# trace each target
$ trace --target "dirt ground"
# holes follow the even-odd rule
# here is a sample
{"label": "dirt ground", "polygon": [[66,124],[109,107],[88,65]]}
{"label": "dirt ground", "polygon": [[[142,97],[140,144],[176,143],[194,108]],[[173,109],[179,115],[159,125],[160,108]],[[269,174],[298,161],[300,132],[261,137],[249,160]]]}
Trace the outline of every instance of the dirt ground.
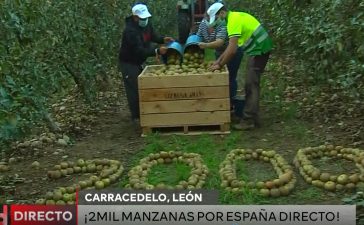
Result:
{"label": "dirt ground", "polygon": [[[47,192],[52,191],[58,187],[63,187],[74,184],[90,175],[90,174],[68,176],[58,180],[49,180],[47,177],[47,171],[52,169],[54,165],[58,164],[62,161],[75,161],[80,158],[85,159],[103,158],[120,160],[125,168],[124,177],[131,166],[129,161],[137,152],[142,151],[146,141],[135,128],[129,118],[129,114],[123,90],[116,89],[117,101],[111,104],[96,114],[95,123],[92,124],[89,132],[82,132],[76,135],[71,135],[74,144],[64,147],[60,147],[56,145],[50,145],[42,149],[39,155],[35,156],[31,154],[23,156],[23,159],[10,165],[10,171],[1,174],[0,185],[0,203],[31,203],[40,198],[43,198]],[[275,149],[291,163],[297,150],[301,147],[316,146],[328,142],[341,145],[349,144],[353,141],[345,133],[335,132],[321,128],[319,124],[309,123],[301,119],[285,121],[273,114],[269,108],[263,104],[262,108],[263,112],[263,128],[253,132],[247,132],[239,133],[241,137],[237,144],[245,148],[258,148]],[[341,196],[329,193],[324,195],[328,197],[328,203],[340,203]],[[300,178],[298,182],[300,192],[304,192],[308,185]],[[38,161],[40,165],[39,169],[34,169],[31,165],[34,161]],[[318,202],[314,199],[307,199],[307,203]],[[21,156],[25,152],[15,152],[15,156]],[[295,194],[299,195],[300,193],[293,193],[293,200]],[[356,147],[363,147],[362,144]],[[306,197],[310,197],[309,192]],[[255,172],[260,173],[259,169]],[[117,182],[114,186],[118,186]]]}
{"label": "dirt ground", "polygon": [[[124,167],[128,168],[128,158],[141,149],[144,143],[144,139],[140,137],[134,126],[129,119],[129,112],[125,106],[125,98],[121,98],[121,103],[109,107],[103,112],[98,114],[90,132],[76,136],[74,140],[75,144],[70,146],[61,148],[55,145],[49,146],[41,150],[40,156],[28,155],[21,160],[10,165],[10,170],[3,174],[3,181],[0,185],[4,193],[4,197],[0,197],[0,202],[9,203],[28,203],[40,198],[44,197],[47,191],[52,191],[56,188],[74,184],[91,175],[83,174],[77,174],[56,180],[50,181],[47,177],[47,171],[52,169],[54,165],[58,164],[63,161],[71,161],[75,162],[81,158],[85,160],[99,158],[115,159],[121,161]],[[31,165],[34,161],[38,161],[40,165],[39,169],[34,169]],[[22,154],[18,152],[13,155],[18,156]]]}
{"label": "dirt ground", "polygon": [[[9,175],[9,186],[11,187],[5,197],[6,203],[30,203],[45,196],[46,192],[51,191],[58,187],[63,187],[74,184],[90,175],[88,174],[68,176],[57,180],[49,180],[46,172],[62,161],[76,161],[81,158],[85,159],[104,158],[120,160],[123,164],[125,168],[124,177],[131,166],[129,159],[138,152],[142,150],[146,140],[140,136],[129,119],[129,112],[124,108],[116,107],[112,107],[104,113],[99,114],[91,132],[85,136],[77,138],[74,145],[64,148],[64,152],[60,154],[54,154],[55,150],[59,148],[55,146],[50,146],[44,149],[42,156],[38,157],[30,156],[21,161],[11,165],[11,170],[3,175]],[[258,130],[242,137],[240,141],[240,146],[249,147],[266,148],[277,149],[287,160],[292,161],[295,154],[294,149],[298,148],[300,141],[294,138],[290,140],[289,133],[285,140],[283,134],[277,135],[283,127],[280,123],[267,116],[264,119],[269,128]],[[299,178],[298,189],[303,191],[309,186]],[[259,165],[251,174],[257,178],[262,168]],[[38,170],[31,168],[31,164],[36,160],[41,163]],[[328,203],[337,203],[340,201],[332,195],[328,199]],[[319,140],[311,140],[312,146]],[[316,202],[315,198],[311,200],[307,199],[307,202]],[[248,145],[246,139],[250,139]],[[13,184],[17,179],[18,183]],[[117,182],[114,187],[118,186]],[[273,139],[277,139],[274,143]]]}

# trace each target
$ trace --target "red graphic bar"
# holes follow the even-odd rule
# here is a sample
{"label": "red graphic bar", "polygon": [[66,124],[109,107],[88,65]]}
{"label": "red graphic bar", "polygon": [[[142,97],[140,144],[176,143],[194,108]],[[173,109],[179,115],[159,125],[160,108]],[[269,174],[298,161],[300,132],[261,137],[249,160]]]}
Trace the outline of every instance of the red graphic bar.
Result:
{"label": "red graphic bar", "polygon": [[7,222],[8,216],[8,209],[7,205],[3,205],[2,208],[2,213],[0,213],[0,225],[8,225],[8,220]]}
{"label": "red graphic bar", "polygon": [[10,211],[11,225],[77,225],[76,206],[68,206],[46,205],[10,205]]}

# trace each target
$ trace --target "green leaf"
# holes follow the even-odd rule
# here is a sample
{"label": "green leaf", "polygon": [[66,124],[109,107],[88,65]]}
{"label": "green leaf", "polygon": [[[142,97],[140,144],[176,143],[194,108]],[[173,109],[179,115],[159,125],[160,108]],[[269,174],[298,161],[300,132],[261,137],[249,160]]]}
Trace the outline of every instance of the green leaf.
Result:
{"label": "green leaf", "polygon": [[364,205],[364,201],[359,201],[359,202],[355,204],[358,206],[359,206],[363,207]]}
{"label": "green leaf", "polygon": [[352,204],[353,203],[353,199],[351,198],[343,198],[342,201],[346,204]]}

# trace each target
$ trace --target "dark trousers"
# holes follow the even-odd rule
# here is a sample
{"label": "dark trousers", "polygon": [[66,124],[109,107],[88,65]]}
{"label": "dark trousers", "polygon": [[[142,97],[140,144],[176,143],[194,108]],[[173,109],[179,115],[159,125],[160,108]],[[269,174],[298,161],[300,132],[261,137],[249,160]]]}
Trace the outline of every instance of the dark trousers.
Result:
{"label": "dark trousers", "polygon": [[245,95],[244,118],[251,118],[258,122],[259,120],[259,108],[260,86],[260,79],[268,61],[270,53],[269,52],[262,55],[255,56],[251,56],[248,60],[247,75],[245,81]]}
{"label": "dark trousers", "polygon": [[237,78],[238,71],[244,54],[242,48],[238,48],[236,53],[232,59],[231,59],[227,65],[228,70],[229,74],[230,93],[230,97],[231,101],[234,99],[237,94],[238,87]]}
{"label": "dark trousers", "polygon": [[130,112],[132,120],[139,119],[140,115],[139,114],[139,104],[138,83],[138,77],[141,73],[143,69],[141,65],[138,65],[123,62],[119,63],[119,67],[122,74],[123,81]]}
{"label": "dark trousers", "polygon": [[[238,48],[236,53],[232,59],[228,62],[227,66],[229,74],[229,87],[230,101],[232,106],[235,107],[233,104],[235,103],[234,99],[237,94],[238,87],[237,76],[238,72],[244,53],[242,49],[243,48]],[[219,57],[221,54],[216,53],[216,58],[220,58]]]}

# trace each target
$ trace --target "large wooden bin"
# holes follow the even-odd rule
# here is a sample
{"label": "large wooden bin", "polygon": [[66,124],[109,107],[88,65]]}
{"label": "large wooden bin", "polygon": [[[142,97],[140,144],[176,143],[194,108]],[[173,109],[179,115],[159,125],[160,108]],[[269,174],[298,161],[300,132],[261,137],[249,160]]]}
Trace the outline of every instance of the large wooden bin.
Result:
{"label": "large wooden bin", "polygon": [[206,132],[219,134],[224,133],[229,133],[230,123],[229,79],[227,71],[218,73],[214,72],[203,74],[188,75],[186,74],[177,75],[151,76],[147,74],[151,71],[158,69],[161,65],[155,65],[146,67],[138,78],[140,115],[140,121],[144,136],[155,128],[169,128],[173,133],[192,134],[197,134]]}

